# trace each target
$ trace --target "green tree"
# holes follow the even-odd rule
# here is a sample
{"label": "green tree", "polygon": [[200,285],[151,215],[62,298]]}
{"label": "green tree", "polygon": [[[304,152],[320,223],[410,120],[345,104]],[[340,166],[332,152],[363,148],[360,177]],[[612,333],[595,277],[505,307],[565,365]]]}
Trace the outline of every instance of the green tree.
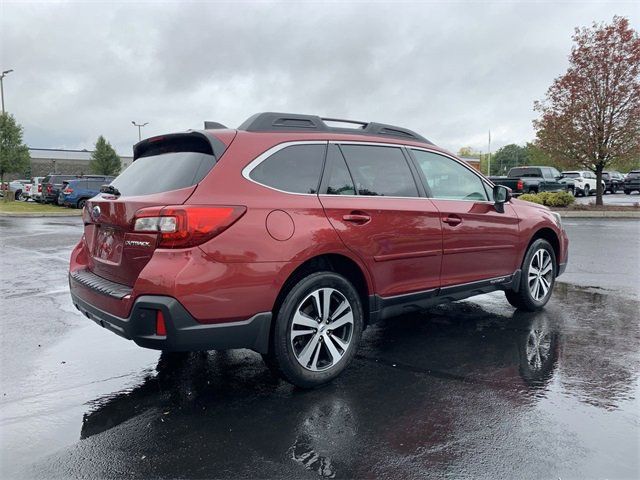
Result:
{"label": "green tree", "polygon": [[611,24],[594,24],[589,28],[576,29],[567,72],[554,81],[542,102],[536,102],[534,108],[541,116],[533,123],[537,133],[537,144],[544,150],[568,166],[577,166],[590,169],[596,173],[597,183],[596,205],[602,205],[602,171],[619,162],[640,157],[640,37],[626,18],[615,16]]}
{"label": "green tree", "polygon": [[528,159],[528,165],[545,166],[551,166],[561,170],[562,168],[561,162],[560,162],[555,159],[548,153],[543,150],[534,143],[530,142],[525,144],[525,148]]}
{"label": "green tree", "polygon": [[[0,115],[0,185],[4,185],[4,176],[8,173],[22,173],[29,169],[30,159],[28,148],[23,142],[22,138],[23,130],[22,126],[17,123],[12,115],[5,113]],[[4,196],[5,201],[9,201],[9,195]]]}
{"label": "green tree", "polygon": [[121,171],[121,160],[109,142],[107,142],[103,136],[99,136],[89,165],[92,174],[112,175],[117,174]]}
{"label": "green tree", "polygon": [[473,150],[473,149],[474,148],[466,146],[468,147],[461,147],[458,152],[458,156],[462,158],[480,158],[481,152]]}
{"label": "green tree", "polygon": [[504,175],[512,168],[516,166],[527,165],[529,159],[526,149],[516,144],[508,144],[496,151],[495,155],[492,156],[491,165],[492,174]]}

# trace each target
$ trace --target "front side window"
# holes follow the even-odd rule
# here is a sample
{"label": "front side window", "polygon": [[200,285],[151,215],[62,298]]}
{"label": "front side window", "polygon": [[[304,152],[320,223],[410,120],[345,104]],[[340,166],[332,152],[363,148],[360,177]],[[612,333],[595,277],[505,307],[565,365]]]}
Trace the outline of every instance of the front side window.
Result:
{"label": "front side window", "polygon": [[433,198],[456,200],[487,201],[488,199],[482,179],[466,167],[451,159],[435,153],[418,150],[412,150],[419,168],[423,173]]}
{"label": "front side window", "polygon": [[419,196],[418,190],[404,155],[400,149],[395,147],[360,145],[341,145],[341,149],[355,184],[356,189],[359,195],[376,196],[415,197]]}
{"label": "front side window", "polygon": [[291,145],[276,152],[251,170],[248,177],[259,183],[286,192],[312,194],[317,193],[324,160],[326,144],[310,144],[308,145]]}

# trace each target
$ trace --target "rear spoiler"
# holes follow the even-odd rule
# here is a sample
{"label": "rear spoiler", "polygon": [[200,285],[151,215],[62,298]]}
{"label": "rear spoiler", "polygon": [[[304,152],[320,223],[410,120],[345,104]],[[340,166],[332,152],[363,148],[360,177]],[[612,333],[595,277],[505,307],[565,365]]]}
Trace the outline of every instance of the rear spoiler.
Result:
{"label": "rear spoiler", "polygon": [[133,161],[142,157],[173,152],[196,152],[212,155],[218,160],[223,154],[227,147],[220,139],[206,131],[191,130],[186,132],[162,135],[145,139],[134,145],[133,150]]}

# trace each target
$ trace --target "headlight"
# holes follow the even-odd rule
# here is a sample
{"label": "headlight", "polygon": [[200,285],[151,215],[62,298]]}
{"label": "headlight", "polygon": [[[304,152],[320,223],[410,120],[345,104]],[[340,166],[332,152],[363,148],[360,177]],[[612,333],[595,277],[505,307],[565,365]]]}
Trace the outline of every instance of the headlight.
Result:
{"label": "headlight", "polygon": [[555,222],[560,229],[563,229],[562,221],[561,216],[559,213],[555,212],[552,211],[551,213],[553,216],[555,220]]}

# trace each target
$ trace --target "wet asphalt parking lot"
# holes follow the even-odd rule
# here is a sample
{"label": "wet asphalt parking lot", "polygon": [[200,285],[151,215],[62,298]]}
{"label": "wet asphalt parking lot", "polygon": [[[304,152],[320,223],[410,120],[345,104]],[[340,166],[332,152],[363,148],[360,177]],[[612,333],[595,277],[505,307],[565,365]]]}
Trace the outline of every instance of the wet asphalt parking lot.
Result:
{"label": "wet asphalt parking lot", "polygon": [[197,353],[187,356],[169,356],[137,347],[82,317],[71,304],[66,280],[69,251],[81,235],[80,218],[0,218],[0,347],[0,477],[5,478],[356,478],[640,478],[640,318],[640,221],[633,219],[565,219],[571,243],[569,266],[545,311],[531,315],[514,311],[499,292],[379,323],[366,330],[358,355],[346,373],[328,387],[305,392],[272,377],[257,354],[247,351]]}

